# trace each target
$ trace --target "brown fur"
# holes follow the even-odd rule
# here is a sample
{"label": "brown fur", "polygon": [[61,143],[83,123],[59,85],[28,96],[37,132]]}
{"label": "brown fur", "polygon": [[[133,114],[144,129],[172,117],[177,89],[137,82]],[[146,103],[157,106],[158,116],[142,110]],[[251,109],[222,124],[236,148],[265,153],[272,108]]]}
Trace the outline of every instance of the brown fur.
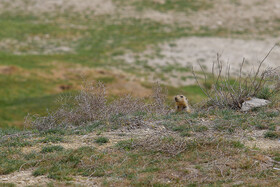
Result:
{"label": "brown fur", "polygon": [[190,105],[189,107],[188,101],[186,97],[182,95],[178,95],[174,97],[176,105],[176,110],[177,112],[186,111],[187,113],[191,113]]}

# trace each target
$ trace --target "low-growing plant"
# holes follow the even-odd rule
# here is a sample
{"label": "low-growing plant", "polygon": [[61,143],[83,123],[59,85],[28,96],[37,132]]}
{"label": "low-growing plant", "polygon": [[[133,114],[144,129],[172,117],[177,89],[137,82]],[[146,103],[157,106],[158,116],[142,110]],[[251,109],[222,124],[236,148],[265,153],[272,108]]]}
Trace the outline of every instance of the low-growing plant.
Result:
{"label": "low-growing plant", "polygon": [[116,145],[117,148],[127,150],[128,151],[134,149],[133,145],[134,141],[133,139],[129,139],[131,140],[127,140],[119,141]]}
{"label": "low-growing plant", "polygon": [[31,146],[32,144],[32,143],[23,139],[23,138],[18,137],[16,138],[15,138],[11,140],[7,140],[2,142],[0,148],[1,146],[12,147],[22,147]]}
{"label": "low-growing plant", "polygon": [[99,137],[95,139],[95,142],[101,145],[102,144],[108,143],[109,141],[110,140],[106,137]]}
{"label": "low-growing plant", "polygon": [[33,176],[37,177],[38,176],[45,175],[47,173],[47,169],[43,167],[40,167],[38,168],[34,171],[32,173]]}
{"label": "low-growing plant", "polygon": [[264,135],[265,138],[274,139],[279,139],[280,137],[280,132],[274,131],[267,131]]}
{"label": "low-growing plant", "polygon": [[244,144],[243,144],[239,141],[233,141],[231,142],[233,146],[233,147],[238,148],[244,148]]}
{"label": "low-growing plant", "polygon": [[63,142],[64,141],[63,137],[59,136],[47,136],[43,139],[39,140],[40,143],[47,143],[51,142],[52,143]]}
{"label": "low-growing plant", "polygon": [[41,153],[49,153],[57,151],[62,151],[64,148],[63,147],[58,145],[59,146],[56,145],[54,146],[47,146],[42,148]]}

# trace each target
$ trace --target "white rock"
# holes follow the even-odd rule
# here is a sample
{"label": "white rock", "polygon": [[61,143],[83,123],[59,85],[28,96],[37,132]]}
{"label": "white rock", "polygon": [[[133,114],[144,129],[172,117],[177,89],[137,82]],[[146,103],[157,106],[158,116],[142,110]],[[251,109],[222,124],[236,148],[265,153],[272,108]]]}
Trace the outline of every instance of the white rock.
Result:
{"label": "white rock", "polygon": [[271,103],[270,101],[263,99],[255,98],[251,98],[251,99],[244,102],[243,103],[241,109],[241,111],[248,111],[254,108],[259,107],[265,106]]}
{"label": "white rock", "polygon": [[242,181],[238,181],[234,183],[232,184],[234,185],[243,185],[245,183]]}

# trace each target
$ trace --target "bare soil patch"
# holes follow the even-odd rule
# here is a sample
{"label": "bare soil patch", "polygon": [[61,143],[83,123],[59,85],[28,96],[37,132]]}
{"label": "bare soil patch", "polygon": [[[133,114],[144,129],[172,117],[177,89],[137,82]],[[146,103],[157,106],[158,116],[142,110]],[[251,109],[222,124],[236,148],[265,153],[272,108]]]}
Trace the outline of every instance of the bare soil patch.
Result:
{"label": "bare soil patch", "polygon": [[0,74],[10,75],[15,73],[20,69],[18,67],[14,66],[0,66]]}

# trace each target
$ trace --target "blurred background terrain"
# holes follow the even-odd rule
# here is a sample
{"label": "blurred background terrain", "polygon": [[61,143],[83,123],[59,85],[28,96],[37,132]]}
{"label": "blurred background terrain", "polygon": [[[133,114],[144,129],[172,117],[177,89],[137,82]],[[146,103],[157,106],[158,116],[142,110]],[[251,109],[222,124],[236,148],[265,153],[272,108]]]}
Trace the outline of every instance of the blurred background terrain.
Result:
{"label": "blurred background terrain", "polygon": [[[46,108],[55,108],[60,95],[74,92],[78,90],[83,81],[92,82],[102,81],[108,85],[110,94],[114,97],[126,93],[131,93],[135,96],[144,97],[151,93],[151,83],[159,81],[168,88],[170,97],[180,93],[184,94],[194,103],[200,101],[204,96],[195,82],[191,72],[191,66],[196,68],[199,62],[206,71],[211,71],[212,62],[216,59],[216,53],[221,53],[224,61],[229,63],[233,72],[237,71],[243,58],[246,58],[244,70],[251,71],[275,43],[279,42],[280,26],[280,2],[276,0],[143,0],[48,0],[0,0],[0,127],[16,126],[22,128],[25,117],[28,113],[46,114]],[[265,63],[276,68],[279,63],[280,56],[279,49],[275,49]]]}

